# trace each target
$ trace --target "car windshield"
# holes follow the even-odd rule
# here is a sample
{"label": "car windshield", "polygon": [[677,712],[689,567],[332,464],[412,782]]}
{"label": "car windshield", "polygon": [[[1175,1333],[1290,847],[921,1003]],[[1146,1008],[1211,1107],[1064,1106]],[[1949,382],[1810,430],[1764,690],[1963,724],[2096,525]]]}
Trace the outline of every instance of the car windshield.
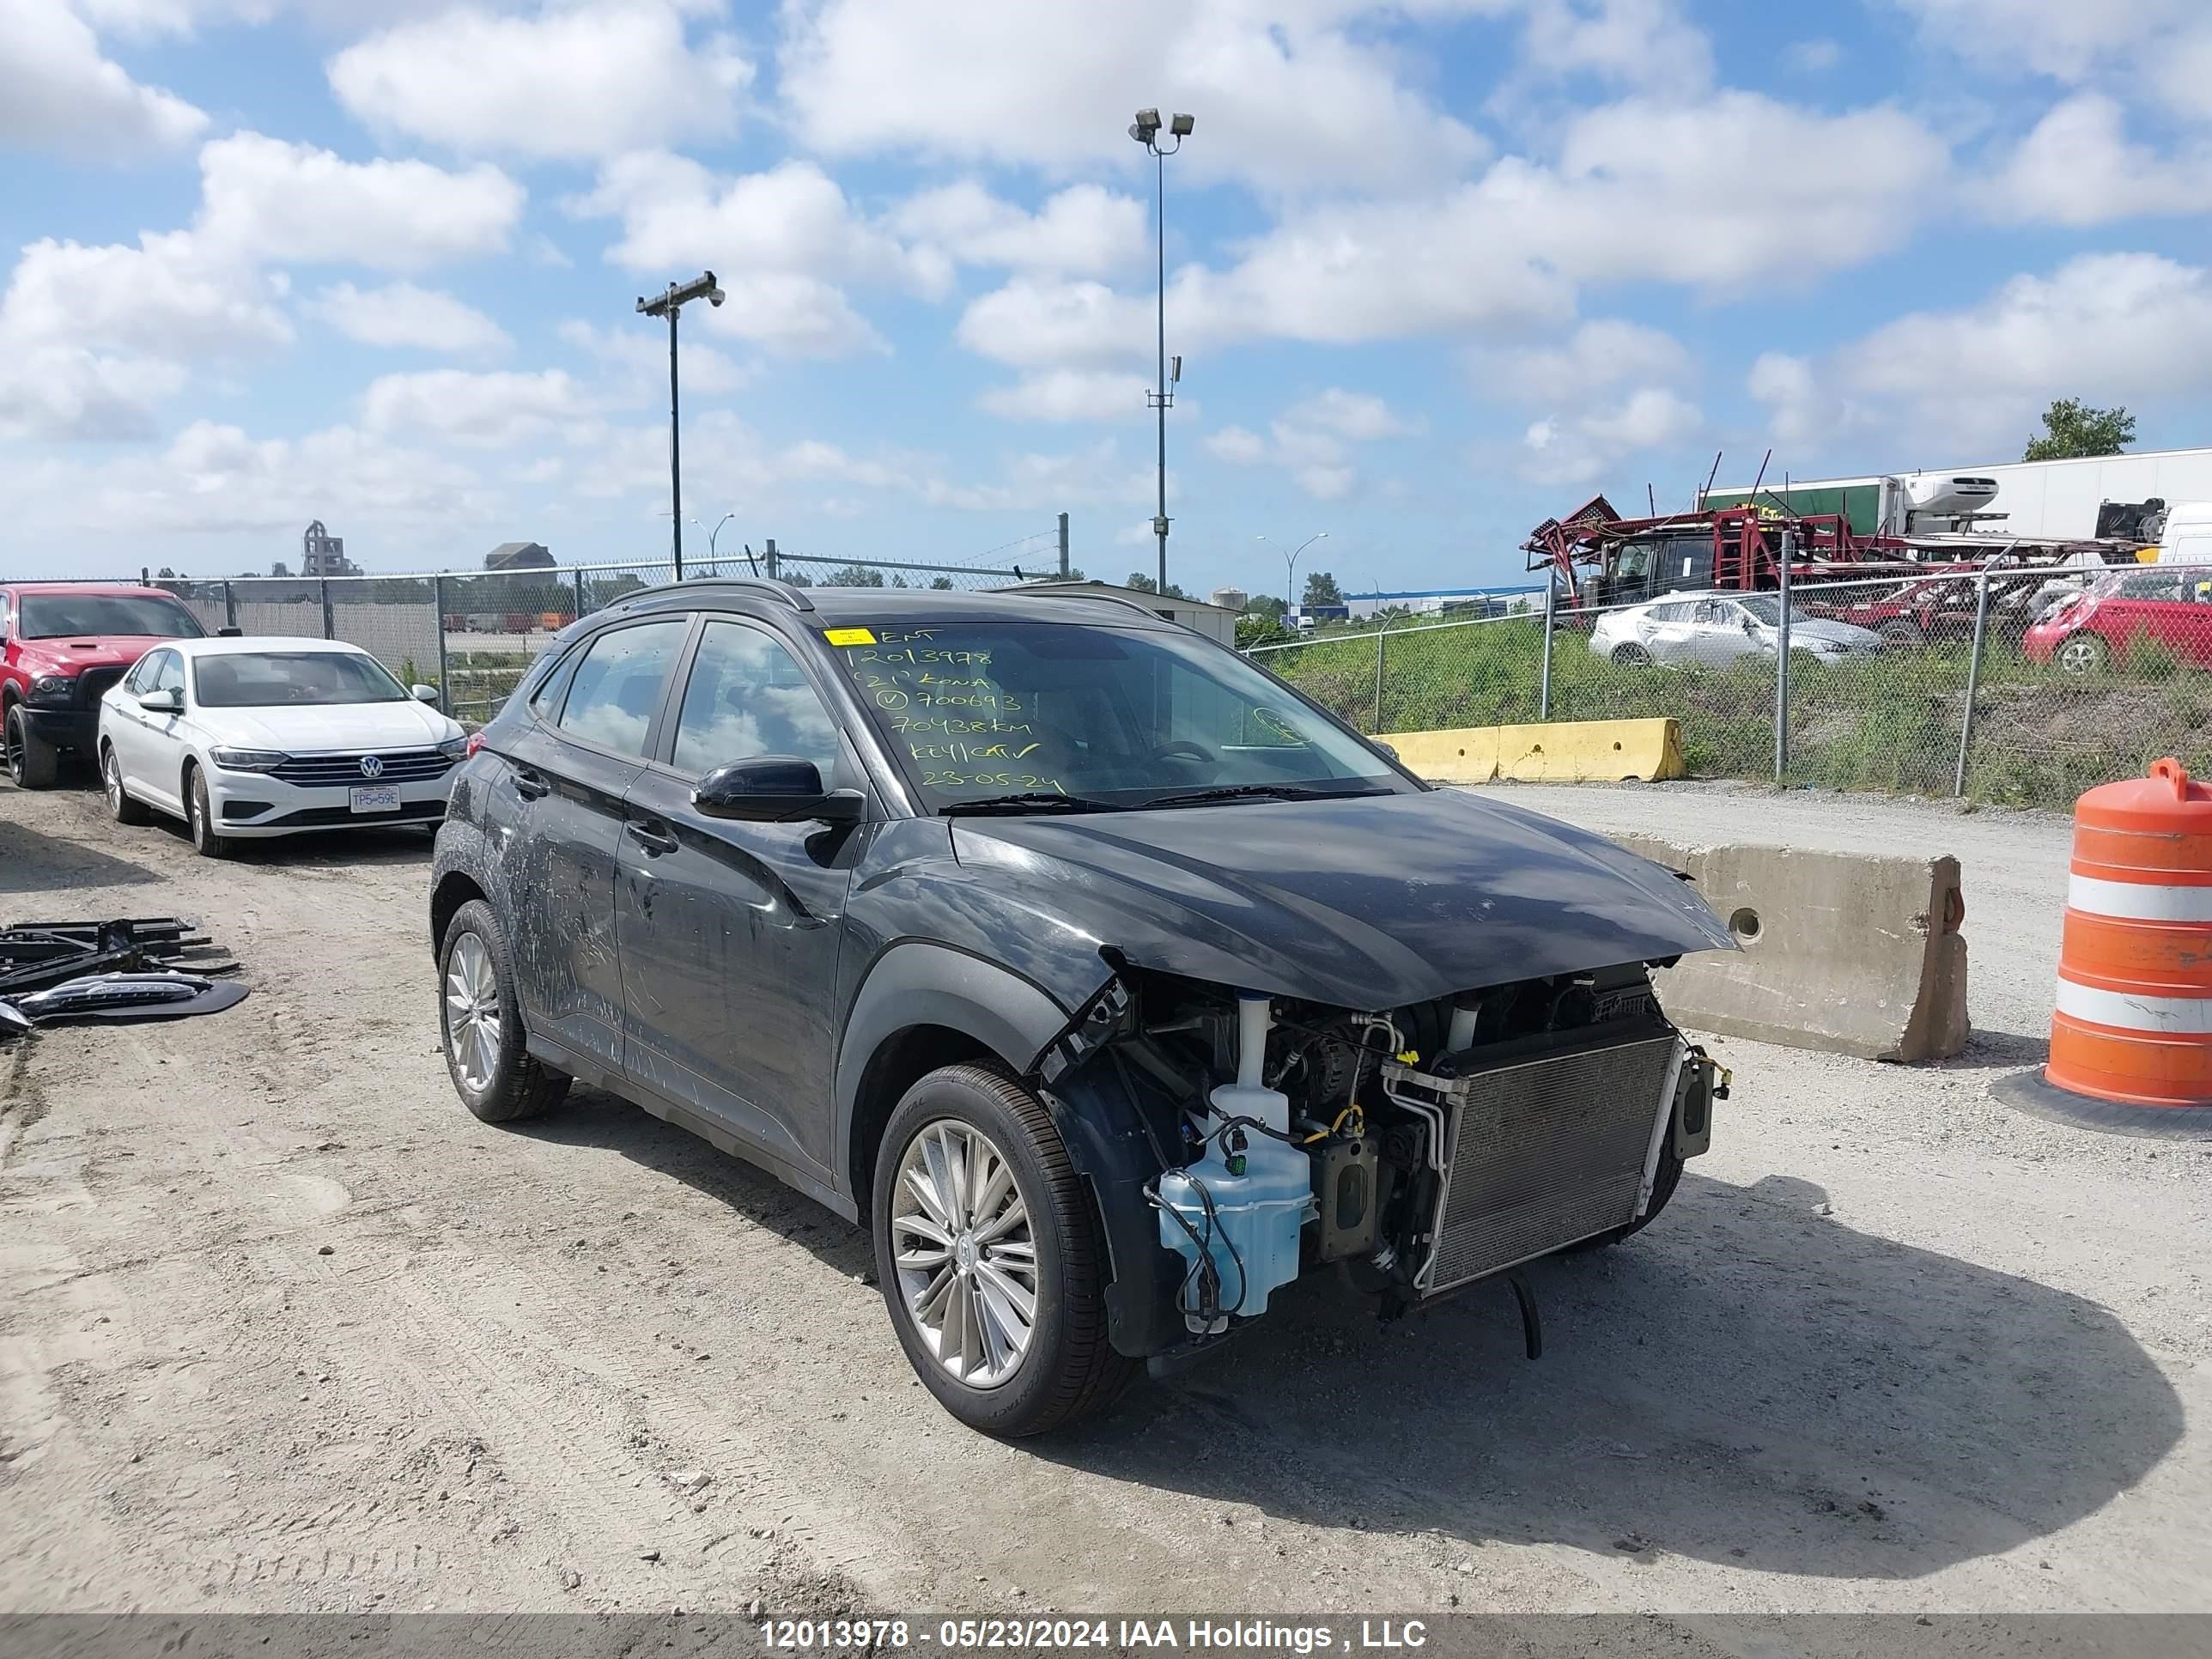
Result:
{"label": "car windshield", "polygon": [[916,626],[904,623],[826,629],[872,718],[932,811],[963,811],[997,799],[1010,810],[1052,810],[1057,796],[1104,807],[1142,807],[1186,796],[1212,801],[1285,796],[1409,792],[1416,787],[1372,750],[1231,651],[1185,629],[987,621]]}
{"label": "car windshield", "polygon": [[33,639],[88,636],[124,636],[173,638],[203,638],[204,630],[191,614],[174,600],[155,595],[70,593],[63,594],[24,594],[19,604],[21,636]]}
{"label": "car windshield", "polygon": [[[1759,623],[1769,627],[1778,627],[1780,621],[1780,605],[1776,598],[1765,595],[1755,595],[1739,599],[1738,603]],[[1790,609],[1790,622],[1794,625],[1815,620],[1798,607],[1793,605]]]}
{"label": "car windshield", "polygon": [[409,694],[376,659],[351,652],[280,652],[228,653],[198,659],[193,667],[197,700],[202,707],[225,708],[375,703],[405,701]]}

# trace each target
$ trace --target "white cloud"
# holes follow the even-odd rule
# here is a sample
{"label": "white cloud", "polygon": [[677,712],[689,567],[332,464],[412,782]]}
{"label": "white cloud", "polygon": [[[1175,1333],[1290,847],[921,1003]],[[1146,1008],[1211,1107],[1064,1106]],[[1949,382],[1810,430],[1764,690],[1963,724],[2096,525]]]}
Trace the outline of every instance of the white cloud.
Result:
{"label": "white cloud", "polygon": [[1113,371],[1060,368],[1026,375],[1012,384],[989,388],[976,399],[980,408],[1006,419],[1066,422],[1122,419],[1146,413],[1151,383],[1141,374]]}
{"label": "white cloud", "polygon": [[[612,378],[609,395],[623,403],[660,401],[666,397],[668,365],[665,328],[655,319],[639,319],[638,326],[599,328],[582,319],[568,319],[557,326],[558,337],[579,348],[605,368]],[[724,395],[739,390],[753,378],[750,371],[715,349],[695,339],[686,339],[681,346],[682,390],[684,398]]]}
{"label": "white cloud", "polygon": [[1282,417],[1282,424],[1295,429],[1322,430],[1356,442],[1416,434],[1424,429],[1424,422],[1400,416],[1379,397],[1330,387],[1291,406]]}
{"label": "white cloud", "polygon": [[2014,149],[1990,182],[1987,214],[1999,222],[2054,223],[2084,228],[2135,216],[2192,215],[2212,210],[2212,146],[2200,144],[2171,160],[2126,139],[2124,110],[2118,101],[2100,93],[2081,93],[2052,107]]}
{"label": "white cloud", "polygon": [[1674,0],[1596,0],[1588,9],[1571,0],[1522,0],[1528,12],[1522,52],[1534,67],[1569,79],[1595,75],[1620,82],[1698,87],[1712,76],[1711,50],[1705,33],[1686,22]]}
{"label": "white cloud", "polygon": [[41,532],[153,534],[166,538],[204,532],[292,532],[313,517],[344,524],[356,551],[363,550],[363,532],[378,529],[447,537],[459,524],[488,522],[496,501],[469,468],[434,450],[404,447],[343,425],[293,438],[258,440],[235,426],[202,421],[191,424],[165,447],[95,464],[47,464],[29,478],[0,479],[15,504],[19,521]]}
{"label": "white cloud", "polygon": [[1477,383],[1484,389],[1500,389],[1529,400],[1555,403],[1628,381],[1655,381],[1684,376],[1691,371],[1689,355],[1664,331],[1620,319],[1598,319],[1584,322],[1564,340],[1550,345],[1522,348],[1479,357],[1475,364]]}
{"label": "white cloud", "polygon": [[1141,260],[1151,249],[1151,233],[1145,204],[1094,185],[1077,185],[1054,193],[1032,215],[996,196],[970,179],[924,191],[903,202],[889,217],[891,227],[911,240],[936,246],[957,263],[1088,274],[1106,271]]}
{"label": "white cloud", "polygon": [[804,143],[830,154],[905,151],[1060,171],[1109,161],[1133,167],[1142,157],[1125,133],[1139,101],[1199,112],[1199,127],[1175,171],[1194,178],[1235,176],[1272,187],[1303,190],[1363,181],[1388,190],[1453,175],[1484,152],[1477,135],[1404,81],[1398,55],[1352,25],[1389,15],[1381,7],[1304,3],[1271,9],[1173,0],[1132,0],[1113,6],[1038,3],[1036,0],[969,0],[957,6],[921,6],[906,0],[795,0],[785,8],[781,82]]}
{"label": "white cloud", "polygon": [[366,388],[362,399],[364,427],[376,434],[420,433],[471,447],[499,448],[572,431],[594,412],[591,403],[564,370],[474,373],[453,368],[379,376]]}
{"label": "white cloud", "polygon": [[[1154,324],[1153,305],[1094,281],[1074,282],[1022,276],[968,305],[957,325],[955,337],[967,350],[1015,367],[1105,366],[1139,357],[1146,349]],[[1179,315],[1177,337],[1185,337]]]}
{"label": "white cloud", "polygon": [[269,285],[233,262],[211,258],[189,233],[167,233],[143,235],[138,245],[86,246],[46,239],[24,248],[0,305],[0,338],[18,344],[79,343],[173,357],[217,356],[285,344],[292,338],[292,326],[273,303]]}
{"label": "white cloud", "polygon": [[507,333],[486,314],[447,294],[402,282],[365,291],[347,282],[323,290],[307,307],[348,338],[378,347],[410,347],[449,353],[479,353],[502,350],[513,343]]}
{"label": "white cloud", "polygon": [[73,158],[118,159],[191,143],[207,125],[205,112],[170,93],[135,82],[119,65],[103,56],[94,31],[63,0],[9,0],[0,9],[0,144],[20,149],[48,150]]}
{"label": "white cloud", "polygon": [[1985,72],[2002,77],[2046,76],[2069,86],[2094,87],[2128,100],[2154,93],[2180,118],[2201,122],[2212,118],[2204,88],[2212,78],[2212,16],[2201,0],[2105,0],[2088,5],[2075,0],[1897,0],[1919,23],[1923,36]]}
{"label": "white cloud", "polygon": [[98,353],[81,346],[42,343],[19,347],[0,339],[0,439],[40,441],[143,441],[154,436],[153,404],[181,391],[185,375],[177,366],[157,359]]}
{"label": "white cloud", "polygon": [[1421,432],[1421,423],[1400,417],[1378,397],[1333,387],[1294,404],[1271,422],[1266,436],[1236,424],[1216,430],[1204,440],[1204,447],[1216,459],[1234,465],[1272,465],[1282,468],[1308,495],[1324,501],[1341,499],[1356,489],[1360,477],[1352,463],[1352,445]]}
{"label": "white cloud", "polygon": [[1972,307],[1900,317],[1838,355],[1836,370],[1852,388],[1895,401],[1902,421],[1954,447],[2011,441],[2053,397],[2080,396],[2100,405],[2195,394],[2212,374],[2212,272],[2148,252],[2113,252],[2078,256],[2049,276],[2016,275]]}
{"label": "white cloud", "polygon": [[766,270],[720,277],[729,298],[723,307],[705,310],[702,319],[712,331],[788,356],[835,358],[866,352],[889,353],[890,343],[853,307],[842,289],[814,276]]}
{"label": "white cloud", "polygon": [[1531,423],[1524,434],[1518,466],[1522,476],[1532,482],[1547,484],[1589,483],[1605,475],[1632,454],[1651,450],[1662,450],[1684,441],[1704,424],[1701,412],[1670,389],[1646,386],[1571,416],[1547,417]]}
{"label": "white cloud", "polygon": [[1814,38],[1791,42],[1783,49],[1783,61],[1786,66],[1801,74],[1821,73],[1833,68],[1841,62],[1844,53],[1840,44],[1832,39]]}
{"label": "white cloud", "polygon": [[753,79],[754,69],[728,37],[719,34],[695,46],[687,38],[684,7],[666,0],[589,0],[526,16],[505,15],[472,5],[387,28],[339,52],[328,64],[329,83],[342,105],[372,126],[463,151],[564,159],[592,159],[690,137],[722,137],[735,127],[738,98]]}
{"label": "white cloud", "polygon": [[452,173],[416,160],[348,162],[328,150],[244,132],[206,144],[200,152],[204,200],[195,234],[211,251],[274,263],[349,262],[381,270],[412,270],[444,260],[502,251],[524,206],[523,187],[488,164]]}

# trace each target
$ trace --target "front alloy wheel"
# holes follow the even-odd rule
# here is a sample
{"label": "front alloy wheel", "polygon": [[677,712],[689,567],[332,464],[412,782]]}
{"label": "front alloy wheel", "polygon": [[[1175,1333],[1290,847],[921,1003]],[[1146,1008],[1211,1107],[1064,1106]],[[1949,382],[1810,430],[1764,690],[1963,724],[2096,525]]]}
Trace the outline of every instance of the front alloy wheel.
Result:
{"label": "front alloy wheel", "polygon": [[2109,652],[2104,641],[2094,634],[2077,632],[2069,635],[2059,647],[2056,653],[2056,660],[2061,670],[2070,677],[2085,678],[2101,672],[2108,664]]}
{"label": "front alloy wheel", "polygon": [[890,1114],[879,1143],[869,1193],[879,1283],[896,1334],[920,1380],[950,1413],[972,1428],[1009,1438],[1050,1431],[1110,1401],[1138,1369],[1109,1343],[1104,1290],[1112,1269],[1089,1188],[1079,1174],[1045,1102],[995,1065],[961,1063],[934,1070],[913,1085]]}
{"label": "front alloy wheel", "polygon": [[465,1089],[478,1093],[489,1091],[497,1062],[501,1038],[501,1002],[489,954],[480,936],[465,933],[458,939],[449,957],[445,989],[448,1042],[454,1071]]}
{"label": "front alloy wheel", "polygon": [[491,908],[481,899],[463,904],[448,924],[441,943],[439,989],[441,1045],[456,1091],[472,1114],[483,1121],[501,1123],[535,1117],[564,1097],[571,1079],[534,1059],[528,1052],[507,946]]}
{"label": "front alloy wheel", "polygon": [[1000,1385],[1018,1369],[1030,1348],[1036,1312],[1037,1267],[1028,1207],[1009,1161],[988,1137],[968,1124],[945,1118],[926,1126],[909,1145],[898,1168],[890,1229],[899,1290],[929,1352],[949,1375],[974,1389]]}

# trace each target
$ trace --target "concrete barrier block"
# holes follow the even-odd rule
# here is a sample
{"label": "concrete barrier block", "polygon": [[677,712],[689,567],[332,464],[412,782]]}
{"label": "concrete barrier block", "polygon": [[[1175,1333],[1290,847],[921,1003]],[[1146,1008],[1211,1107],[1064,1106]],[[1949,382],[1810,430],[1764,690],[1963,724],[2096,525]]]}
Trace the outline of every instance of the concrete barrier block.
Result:
{"label": "concrete barrier block", "polygon": [[1738,939],[1741,952],[1693,955],[1653,976],[1662,1004],[1676,1023],[1695,1029],[1870,1059],[1912,1061],[1949,1057],[1963,1050],[1968,1032],[1964,905],[1956,859],[1830,853],[1765,845],[1689,847],[1644,835],[1613,837],[1630,850],[1687,874]]}
{"label": "concrete barrier block", "polygon": [[1632,720],[1553,722],[1381,735],[1380,740],[1390,744],[1407,766],[1431,781],[1487,784],[1498,778],[1534,782],[1657,781],[1684,776],[1678,725],[1671,717]]}

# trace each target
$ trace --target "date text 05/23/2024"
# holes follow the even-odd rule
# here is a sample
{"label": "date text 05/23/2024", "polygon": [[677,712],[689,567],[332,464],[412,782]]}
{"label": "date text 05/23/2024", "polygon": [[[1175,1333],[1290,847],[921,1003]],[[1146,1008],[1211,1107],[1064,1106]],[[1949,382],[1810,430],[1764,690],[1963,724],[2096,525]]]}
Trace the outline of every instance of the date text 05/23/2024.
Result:
{"label": "date text 05/23/2024", "polygon": [[1422,1620],[1362,1619],[1351,1626],[1249,1619],[1085,1618],[1039,1616],[1017,1619],[767,1619],[758,1626],[765,1647],[780,1651],[991,1650],[1041,1652],[1164,1650],[1275,1655],[1419,1650],[1428,1644],[1427,1627]]}

